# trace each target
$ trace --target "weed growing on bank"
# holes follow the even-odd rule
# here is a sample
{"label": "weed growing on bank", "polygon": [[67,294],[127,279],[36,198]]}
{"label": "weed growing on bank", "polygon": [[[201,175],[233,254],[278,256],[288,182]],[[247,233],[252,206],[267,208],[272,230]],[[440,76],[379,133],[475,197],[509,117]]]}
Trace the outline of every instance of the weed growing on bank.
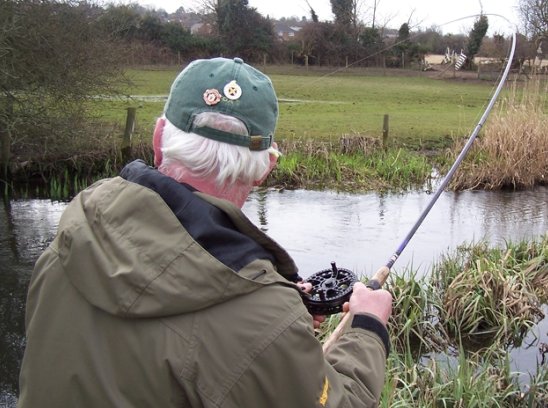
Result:
{"label": "weed growing on bank", "polygon": [[280,148],[283,153],[275,170],[268,180],[269,185],[275,185],[290,188],[313,188],[343,190],[374,190],[381,191],[391,189],[404,190],[421,187],[430,181],[432,170],[432,166],[425,157],[415,152],[397,148],[382,149],[378,140],[361,136],[352,139],[344,138],[334,141],[321,142],[308,140],[303,141],[297,140],[280,142]]}

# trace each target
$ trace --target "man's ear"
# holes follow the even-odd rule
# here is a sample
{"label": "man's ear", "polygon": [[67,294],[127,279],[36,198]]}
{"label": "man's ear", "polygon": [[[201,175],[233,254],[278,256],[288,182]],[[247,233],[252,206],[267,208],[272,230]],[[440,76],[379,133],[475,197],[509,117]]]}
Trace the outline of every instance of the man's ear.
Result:
{"label": "man's ear", "polygon": [[154,166],[159,167],[162,162],[162,154],[161,150],[163,130],[165,125],[165,118],[157,118],[156,124],[153,135],[153,139],[154,161]]}
{"label": "man's ear", "polygon": [[276,166],[277,165],[278,155],[277,155],[270,153],[269,156],[269,166],[267,170],[263,176],[258,180],[254,181],[253,186],[257,187],[257,186],[261,185],[268,176]]}

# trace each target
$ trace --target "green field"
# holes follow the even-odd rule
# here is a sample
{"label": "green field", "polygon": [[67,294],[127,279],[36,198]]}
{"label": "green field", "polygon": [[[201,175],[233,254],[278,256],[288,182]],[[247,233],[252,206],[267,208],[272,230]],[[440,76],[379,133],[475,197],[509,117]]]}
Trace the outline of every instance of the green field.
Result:
{"label": "green field", "polygon": [[[315,138],[323,140],[349,135],[381,136],[384,115],[389,114],[390,139],[394,145],[428,149],[447,147],[454,136],[467,136],[475,126],[491,96],[494,86],[491,82],[443,79],[423,76],[388,76],[380,72],[372,74],[367,70],[308,71],[304,68],[287,67],[284,74],[284,69],[267,67],[265,71],[271,77],[280,101],[280,116],[276,136],[279,141],[288,138]],[[136,98],[128,101],[110,102],[101,105],[101,115],[106,119],[123,120],[126,106],[138,106],[138,136],[149,137],[155,118],[162,112],[163,102],[152,102]],[[126,94],[137,96],[150,95],[167,96],[170,85],[178,73],[177,69],[143,69],[127,71],[134,85],[126,90]]]}
{"label": "green field", "polygon": [[[467,72],[443,78],[440,73],[402,70],[284,66],[267,66],[262,70],[271,77],[279,99],[280,115],[275,138],[284,154],[266,184],[290,188],[369,190],[405,189],[420,186],[432,179],[432,170],[441,175],[448,170],[476,126],[494,92],[496,85],[492,80],[479,80],[475,73]],[[470,152],[457,175],[456,189],[517,187],[522,188],[545,183],[545,126],[548,103],[545,78],[539,76],[529,81],[509,79],[474,148],[482,141],[484,150],[478,153]],[[156,118],[161,115],[170,87],[180,68],[133,68],[126,73],[131,84],[122,89],[119,97],[95,98],[90,106],[95,118],[92,122],[94,139],[87,148],[81,143],[63,145],[58,150],[62,152],[48,158],[48,165],[60,185],[66,185],[65,172],[78,174],[84,180],[98,172],[103,176],[116,173],[121,160],[120,146],[126,123],[127,109],[131,107],[137,110],[132,142],[132,156],[152,160],[151,139]],[[386,144],[383,138],[383,118],[389,115],[389,136]],[[79,158],[72,161],[75,168],[67,168],[58,156]],[[489,139],[493,155],[485,154]],[[41,155],[39,161],[32,158],[24,160],[39,163],[45,160]],[[89,152],[87,156],[80,155],[82,150]],[[505,154],[498,154],[503,145]]]}

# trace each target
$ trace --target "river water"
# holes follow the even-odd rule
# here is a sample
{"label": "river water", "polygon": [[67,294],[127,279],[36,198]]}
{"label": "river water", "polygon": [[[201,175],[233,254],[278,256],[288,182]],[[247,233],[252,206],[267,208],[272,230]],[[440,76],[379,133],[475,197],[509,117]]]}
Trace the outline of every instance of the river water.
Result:
{"label": "river water", "polygon": [[[252,193],[243,210],[253,222],[287,249],[294,258],[303,277],[329,267],[333,260],[341,267],[369,276],[387,261],[400,244],[430,200],[432,195],[419,191],[400,194],[382,194],[376,193],[358,194],[302,190],[265,190]],[[410,266],[427,274],[432,263],[461,244],[484,240],[493,245],[502,245],[508,240],[536,239],[548,232],[548,187],[540,187],[533,190],[517,192],[444,192],[432,209],[393,267],[393,271]],[[0,407],[14,407],[16,402],[19,366],[24,346],[24,306],[27,287],[34,262],[53,238],[66,203],[42,199],[2,201],[0,215],[0,356]],[[534,371],[539,357],[539,344],[548,342],[548,319],[544,319],[530,334],[521,348],[511,351],[513,369],[526,373]]]}
{"label": "river water", "polygon": [[[336,261],[337,265],[370,277],[396,251],[431,199],[431,195],[421,192],[398,194],[356,194],[299,190],[295,191],[268,191],[252,195],[244,207],[245,212],[255,223],[286,248],[295,259],[304,277],[323,269],[330,268],[330,262]],[[430,265],[443,254],[454,249],[459,245],[484,240],[493,245],[503,245],[506,240],[532,239],[548,232],[548,187],[523,192],[489,192],[483,191],[443,192],[393,267],[394,271],[407,265],[426,273]]]}

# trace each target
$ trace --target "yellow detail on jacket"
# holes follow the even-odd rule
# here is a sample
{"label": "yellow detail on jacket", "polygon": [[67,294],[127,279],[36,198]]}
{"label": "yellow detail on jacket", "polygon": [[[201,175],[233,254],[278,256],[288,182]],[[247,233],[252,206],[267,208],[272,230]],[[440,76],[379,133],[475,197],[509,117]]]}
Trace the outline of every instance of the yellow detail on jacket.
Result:
{"label": "yellow detail on jacket", "polygon": [[319,403],[323,406],[325,406],[327,402],[328,396],[329,382],[327,378],[327,376],[324,381],[324,383],[321,396],[320,395]]}

